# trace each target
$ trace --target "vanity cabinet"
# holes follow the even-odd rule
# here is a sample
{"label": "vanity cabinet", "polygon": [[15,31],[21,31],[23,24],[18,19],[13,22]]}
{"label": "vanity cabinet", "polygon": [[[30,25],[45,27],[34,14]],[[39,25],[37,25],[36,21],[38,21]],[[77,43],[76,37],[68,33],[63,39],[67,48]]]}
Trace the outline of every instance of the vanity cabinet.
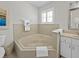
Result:
{"label": "vanity cabinet", "polygon": [[60,53],[63,57],[72,58],[79,58],[79,40],[78,39],[67,37],[63,36],[61,37],[60,46]]}
{"label": "vanity cabinet", "polygon": [[72,58],[79,58],[79,40],[72,39]]}
{"label": "vanity cabinet", "polygon": [[[71,45],[70,42],[71,44],[71,40],[70,39],[72,38],[62,37],[61,36],[61,40],[60,51],[61,55],[65,57],[71,57],[71,47],[70,49]],[[67,41],[67,39],[68,39],[68,40]]]}

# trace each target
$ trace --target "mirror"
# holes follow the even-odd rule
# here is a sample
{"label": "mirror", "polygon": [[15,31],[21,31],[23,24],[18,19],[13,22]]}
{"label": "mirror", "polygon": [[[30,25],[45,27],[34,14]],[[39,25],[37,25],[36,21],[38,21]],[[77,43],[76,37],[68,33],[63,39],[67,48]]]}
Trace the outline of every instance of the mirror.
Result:
{"label": "mirror", "polygon": [[69,29],[79,29],[79,2],[73,2],[75,3],[70,3],[69,16],[70,14],[69,21]]}

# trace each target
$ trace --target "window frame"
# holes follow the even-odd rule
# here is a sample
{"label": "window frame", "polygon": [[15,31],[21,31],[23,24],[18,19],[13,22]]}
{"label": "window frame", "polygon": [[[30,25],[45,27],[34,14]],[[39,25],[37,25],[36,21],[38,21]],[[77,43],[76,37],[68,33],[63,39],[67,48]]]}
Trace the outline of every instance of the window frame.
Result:
{"label": "window frame", "polygon": [[[50,8],[52,9],[43,10],[41,13],[41,23],[44,24],[54,24],[54,17],[55,13],[54,12],[54,8]],[[47,19],[47,12],[49,12],[52,11],[52,22],[48,22]],[[42,13],[46,12],[44,13],[46,13],[46,22],[42,22]]]}

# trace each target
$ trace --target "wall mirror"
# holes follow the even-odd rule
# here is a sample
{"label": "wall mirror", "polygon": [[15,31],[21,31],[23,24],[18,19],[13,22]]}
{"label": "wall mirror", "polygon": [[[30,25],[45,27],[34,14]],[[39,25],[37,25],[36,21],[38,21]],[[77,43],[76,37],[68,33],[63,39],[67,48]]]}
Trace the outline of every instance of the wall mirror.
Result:
{"label": "wall mirror", "polygon": [[70,3],[69,16],[69,29],[79,29],[79,2],[78,1]]}

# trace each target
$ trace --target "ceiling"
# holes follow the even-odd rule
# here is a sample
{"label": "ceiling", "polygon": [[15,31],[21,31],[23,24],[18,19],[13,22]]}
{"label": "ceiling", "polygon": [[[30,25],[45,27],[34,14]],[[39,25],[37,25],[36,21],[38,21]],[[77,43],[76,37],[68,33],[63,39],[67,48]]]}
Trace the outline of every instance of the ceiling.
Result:
{"label": "ceiling", "polygon": [[49,3],[51,1],[29,1],[29,3],[36,7],[42,7],[44,5]]}

